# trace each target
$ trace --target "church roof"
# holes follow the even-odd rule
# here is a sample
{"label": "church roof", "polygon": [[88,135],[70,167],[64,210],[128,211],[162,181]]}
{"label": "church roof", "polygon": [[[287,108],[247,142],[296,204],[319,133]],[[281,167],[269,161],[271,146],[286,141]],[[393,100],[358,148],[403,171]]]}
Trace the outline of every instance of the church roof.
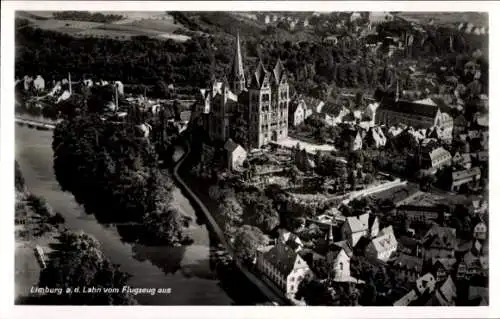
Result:
{"label": "church roof", "polygon": [[282,78],[285,74],[285,69],[282,63],[281,59],[278,58],[278,59],[275,66],[273,70],[274,79],[276,83],[277,84],[279,84],[281,82]]}
{"label": "church roof", "polygon": [[392,101],[384,99],[380,105],[380,109],[388,110],[390,111],[412,115],[427,117],[434,118],[439,110],[439,107],[435,105],[423,104],[410,101],[398,100],[400,101]]}
{"label": "church roof", "polygon": [[251,85],[256,88],[261,88],[266,77],[267,75],[268,77],[268,72],[265,68],[261,60],[260,60],[255,71],[253,76],[253,80]]}
{"label": "church roof", "polygon": [[242,58],[240,42],[239,33],[237,34],[236,43],[236,49],[235,56],[233,62],[232,72],[231,76],[235,79],[239,79],[243,78],[244,80],[244,73],[243,62]]}

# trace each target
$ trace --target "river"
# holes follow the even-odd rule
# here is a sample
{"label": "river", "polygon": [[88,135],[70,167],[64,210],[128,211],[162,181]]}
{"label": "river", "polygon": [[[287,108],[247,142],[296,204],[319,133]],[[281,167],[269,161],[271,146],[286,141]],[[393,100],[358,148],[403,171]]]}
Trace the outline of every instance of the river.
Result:
{"label": "river", "polygon": [[141,305],[250,305],[265,301],[254,288],[237,273],[224,273],[222,277],[229,278],[221,280],[221,271],[215,271],[214,260],[216,250],[213,238],[194,210],[189,201],[177,188],[174,192],[174,200],[184,214],[192,217],[194,221],[188,229],[188,233],[194,241],[191,245],[179,247],[155,246],[140,245],[126,240],[124,232],[115,226],[103,225],[97,222],[94,217],[85,213],[82,207],[77,204],[70,193],[61,191],[53,173],[52,135],[52,131],[41,131],[24,127],[16,126],[16,156],[28,187],[32,193],[44,197],[53,208],[65,217],[67,227],[72,230],[81,230],[92,235],[101,243],[103,251],[113,262],[120,265],[122,270],[132,275],[128,285],[139,288],[171,288],[172,294],[140,295],[136,297]]}

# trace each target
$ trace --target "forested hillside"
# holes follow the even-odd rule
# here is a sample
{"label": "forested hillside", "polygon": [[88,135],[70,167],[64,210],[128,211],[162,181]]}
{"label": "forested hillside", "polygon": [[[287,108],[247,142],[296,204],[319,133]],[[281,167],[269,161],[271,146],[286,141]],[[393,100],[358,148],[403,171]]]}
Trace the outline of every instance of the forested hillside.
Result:
{"label": "forested hillside", "polygon": [[[183,43],[170,40],[159,40],[141,36],[124,41],[107,38],[77,38],[62,34],[33,28],[21,20],[17,22],[16,39],[16,77],[41,74],[47,80],[57,80],[71,72],[75,79],[90,77],[96,79],[119,80],[127,84],[136,84],[156,86],[161,82],[172,83],[190,93],[195,93],[197,88],[206,86],[213,73],[220,78],[229,71],[234,54],[235,38],[230,36],[212,36],[200,34]],[[394,78],[398,77],[404,89],[412,89],[418,85],[404,68],[392,68],[406,59],[400,52],[390,57],[382,49],[372,53],[365,45],[367,39],[344,36],[336,43],[316,41],[304,41],[297,43],[278,40],[258,34],[241,37],[248,80],[259,58],[271,67],[279,56],[291,74],[292,91],[304,93],[320,98],[327,98],[329,87],[350,88],[376,88],[380,86],[395,86]],[[446,75],[462,76],[460,66],[472,59],[478,60],[482,73],[480,81],[487,84],[488,65],[486,53],[473,59],[472,52],[479,48],[479,36],[452,33],[449,29],[441,28],[416,35],[411,49],[411,59],[422,62],[427,67],[435,67],[430,63],[435,56],[441,65],[447,67]],[[380,34],[384,36],[392,32],[396,34],[402,31],[398,25],[382,25]],[[475,37],[477,41],[469,40],[464,37]],[[220,21],[221,29],[227,26]]]}

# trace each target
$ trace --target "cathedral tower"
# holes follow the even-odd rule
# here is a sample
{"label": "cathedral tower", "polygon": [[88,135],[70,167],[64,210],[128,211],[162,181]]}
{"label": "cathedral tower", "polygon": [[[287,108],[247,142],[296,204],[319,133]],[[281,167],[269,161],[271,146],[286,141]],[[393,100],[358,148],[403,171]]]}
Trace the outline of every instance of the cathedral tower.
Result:
{"label": "cathedral tower", "polygon": [[239,32],[236,39],[236,48],[235,55],[231,72],[230,77],[231,85],[231,91],[237,95],[245,89],[246,85],[241,49],[240,43]]}

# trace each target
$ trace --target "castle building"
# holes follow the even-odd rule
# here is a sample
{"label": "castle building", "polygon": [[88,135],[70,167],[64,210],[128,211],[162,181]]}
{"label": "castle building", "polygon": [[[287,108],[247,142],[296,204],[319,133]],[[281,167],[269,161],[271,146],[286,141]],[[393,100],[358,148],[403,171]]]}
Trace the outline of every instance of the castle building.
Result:
{"label": "castle building", "polygon": [[225,142],[230,136],[231,121],[235,113],[242,113],[248,126],[248,143],[251,148],[260,148],[272,141],[277,142],[288,137],[288,114],[290,99],[287,73],[280,59],[278,59],[273,70],[269,72],[260,60],[248,84],[246,80],[239,38],[238,34],[237,39],[235,55],[232,66],[231,73],[220,82],[212,79],[210,88],[200,90],[200,96],[197,111],[206,115],[203,124],[211,139]]}

